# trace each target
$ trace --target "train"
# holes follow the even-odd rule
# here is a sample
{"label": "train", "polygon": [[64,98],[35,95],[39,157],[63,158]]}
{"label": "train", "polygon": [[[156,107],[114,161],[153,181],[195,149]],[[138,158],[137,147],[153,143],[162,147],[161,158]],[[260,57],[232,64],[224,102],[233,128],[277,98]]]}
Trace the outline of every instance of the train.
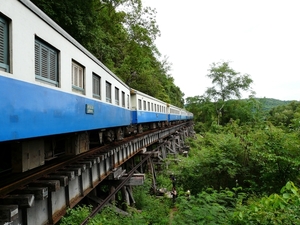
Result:
{"label": "train", "polygon": [[162,101],[132,88],[127,85],[86,49],[30,1],[26,0],[0,0],[0,107],[1,111],[0,122],[0,154],[2,169],[11,166],[14,172],[23,172],[45,164],[45,161],[50,160],[62,154],[79,154],[86,151],[93,145],[121,140],[126,136],[142,132],[146,129],[153,129],[180,122],[193,120],[193,114],[185,110]]}

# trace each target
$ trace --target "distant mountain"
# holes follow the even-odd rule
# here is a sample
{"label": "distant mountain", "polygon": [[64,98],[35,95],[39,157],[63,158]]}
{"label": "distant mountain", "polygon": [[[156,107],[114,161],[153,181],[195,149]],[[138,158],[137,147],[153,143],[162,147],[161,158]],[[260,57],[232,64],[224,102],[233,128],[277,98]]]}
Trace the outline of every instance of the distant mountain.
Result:
{"label": "distant mountain", "polygon": [[268,111],[275,107],[283,105],[291,104],[290,103],[294,101],[292,100],[287,101],[285,100],[281,100],[270,98],[256,98],[258,101],[262,103],[262,106],[263,110]]}

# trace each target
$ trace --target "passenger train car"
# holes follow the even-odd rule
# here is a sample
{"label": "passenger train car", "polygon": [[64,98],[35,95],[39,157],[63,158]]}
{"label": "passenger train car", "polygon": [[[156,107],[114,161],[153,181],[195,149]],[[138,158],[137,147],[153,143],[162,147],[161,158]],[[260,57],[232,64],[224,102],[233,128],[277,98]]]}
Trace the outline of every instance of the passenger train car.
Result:
{"label": "passenger train car", "polygon": [[184,120],[191,120],[194,116],[185,110],[168,104],[136,90],[132,89],[123,82],[102,63],[33,4],[28,0],[0,0],[0,108],[1,112],[0,121],[0,158],[8,158],[7,154],[13,155],[12,159],[23,161],[24,165],[19,168],[12,168],[17,172],[22,172],[44,164],[46,160],[65,153],[77,154],[88,150],[93,143],[103,144],[107,141],[121,140],[125,135],[141,132],[146,128],[153,128]]}

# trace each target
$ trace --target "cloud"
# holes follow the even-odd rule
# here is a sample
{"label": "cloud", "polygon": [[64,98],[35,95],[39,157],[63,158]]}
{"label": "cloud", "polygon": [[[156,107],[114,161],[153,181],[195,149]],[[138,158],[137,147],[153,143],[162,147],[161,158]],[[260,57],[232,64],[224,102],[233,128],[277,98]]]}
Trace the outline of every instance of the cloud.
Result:
{"label": "cloud", "polygon": [[200,0],[189,0],[184,2],[175,0],[147,0],[142,3],[157,9],[157,22],[161,31],[161,37],[157,39],[156,44],[160,52],[169,57],[169,61],[173,64],[171,73],[175,80],[175,84],[184,92],[186,97],[201,95],[211,84],[206,75],[211,63],[223,60],[232,62],[230,67],[243,74],[248,73],[254,81],[253,87],[259,97],[267,97],[285,100],[299,100],[300,73],[298,68],[300,47],[300,32],[299,27],[300,15],[297,11],[300,3],[295,0],[250,0],[246,1],[234,0],[212,0],[208,1]]}

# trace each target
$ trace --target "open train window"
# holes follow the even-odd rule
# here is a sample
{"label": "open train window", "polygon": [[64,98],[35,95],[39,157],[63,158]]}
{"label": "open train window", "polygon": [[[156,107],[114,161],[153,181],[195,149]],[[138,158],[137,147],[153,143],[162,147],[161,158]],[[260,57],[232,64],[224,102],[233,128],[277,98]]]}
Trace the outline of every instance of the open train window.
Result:
{"label": "open train window", "polygon": [[110,102],[112,102],[111,97],[111,84],[110,83],[106,81],[106,102],[112,103]]}
{"label": "open train window", "polygon": [[101,100],[101,77],[94,73],[93,74],[93,97]]}
{"label": "open train window", "polygon": [[54,86],[58,86],[58,51],[53,47],[48,44],[37,38],[35,40],[35,76],[37,80],[43,81]]}
{"label": "open train window", "polygon": [[9,71],[9,43],[8,39],[9,37],[8,26],[8,22],[5,18],[0,15],[0,71],[10,72]]}
{"label": "open train window", "polygon": [[118,105],[119,105],[119,90],[116,86],[115,88],[115,104]]}
{"label": "open train window", "polygon": [[79,64],[74,61],[72,61],[72,89],[73,91],[81,94],[85,94],[84,85],[84,68],[83,66]]}

